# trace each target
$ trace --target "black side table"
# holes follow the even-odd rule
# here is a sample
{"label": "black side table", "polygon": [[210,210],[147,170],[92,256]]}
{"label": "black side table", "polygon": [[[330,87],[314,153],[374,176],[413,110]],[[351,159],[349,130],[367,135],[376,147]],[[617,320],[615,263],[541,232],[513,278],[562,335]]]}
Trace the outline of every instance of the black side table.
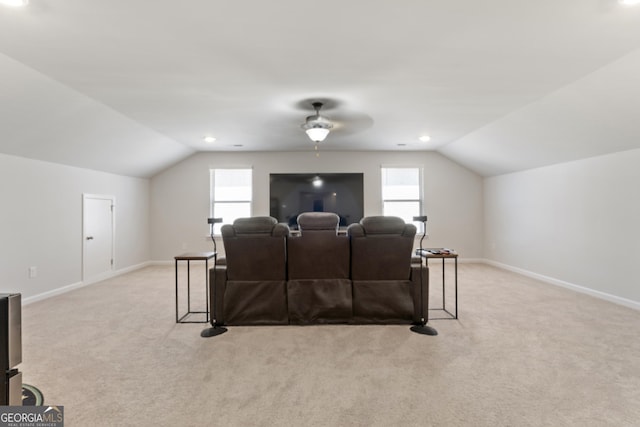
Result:
{"label": "black side table", "polygon": [[[185,253],[175,257],[175,275],[176,309],[176,323],[209,323],[209,260],[213,258],[215,263],[217,252],[197,252],[195,253]],[[206,311],[192,311],[190,301],[191,297],[190,288],[190,265],[191,261],[205,261],[205,279],[206,305]],[[183,315],[179,317],[179,296],[178,265],[179,261],[187,261],[187,312]],[[201,321],[197,321],[187,320],[187,317],[192,314],[205,314],[205,320]]]}
{"label": "black side table", "polygon": [[[454,251],[448,251],[443,248],[430,248],[422,250],[421,256],[425,258],[425,262],[428,266],[429,259],[442,259],[442,307],[429,309],[430,310],[439,310],[443,311],[449,315],[449,317],[434,318],[430,318],[430,320],[445,319],[458,319],[458,253]],[[455,297],[455,312],[451,313],[446,307],[445,290],[445,259],[454,259],[455,273],[455,281],[454,285]]]}

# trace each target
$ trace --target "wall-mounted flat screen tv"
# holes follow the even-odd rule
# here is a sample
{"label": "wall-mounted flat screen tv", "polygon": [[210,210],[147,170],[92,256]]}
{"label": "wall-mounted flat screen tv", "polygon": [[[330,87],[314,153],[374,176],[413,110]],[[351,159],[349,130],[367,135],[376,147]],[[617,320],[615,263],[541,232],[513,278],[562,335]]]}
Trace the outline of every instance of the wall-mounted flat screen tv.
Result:
{"label": "wall-mounted flat screen tv", "polygon": [[304,173],[296,174],[270,174],[270,215],[280,222],[288,224],[292,229],[297,229],[297,216],[304,212],[334,212],[340,217],[340,226],[345,227],[352,223],[357,223],[362,219],[364,212],[363,179],[363,173],[317,173],[312,174]]}

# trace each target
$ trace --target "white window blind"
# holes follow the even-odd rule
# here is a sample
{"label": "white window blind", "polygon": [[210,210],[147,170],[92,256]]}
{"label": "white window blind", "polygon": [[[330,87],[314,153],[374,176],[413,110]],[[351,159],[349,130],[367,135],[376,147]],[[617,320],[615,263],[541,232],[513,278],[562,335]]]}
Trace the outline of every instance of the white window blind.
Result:
{"label": "white window blind", "polygon": [[[211,184],[210,182],[211,194],[210,198],[211,204],[211,216],[224,219],[222,223],[231,223],[238,218],[251,216],[252,192],[252,169],[248,168],[221,168],[219,169],[211,169],[210,174]],[[219,235],[221,224],[214,224],[214,233]]]}
{"label": "white window blind", "polygon": [[[396,216],[404,219],[405,223],[413,223],[413,217],[421,215],[423,202],[422,197],[422,187],[421,172],[420,168],[414,167],[382,167],[381,171],[382,179],[382,192],[383,214],[389,216]],[[420,233],[422,231],[422,223],[415,223]]]}

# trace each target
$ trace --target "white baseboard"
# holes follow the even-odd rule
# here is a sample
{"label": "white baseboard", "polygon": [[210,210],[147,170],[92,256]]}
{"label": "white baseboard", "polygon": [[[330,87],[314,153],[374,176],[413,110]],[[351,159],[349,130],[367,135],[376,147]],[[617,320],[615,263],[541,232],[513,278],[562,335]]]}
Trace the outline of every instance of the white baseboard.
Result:
{"label": "white baseboard", "polygon": [[485,259],[480,262],[499,268],[517,273],[546,283],[565,288],[611,302],[640,311],[640,302],[635,301],[589,288],[536,273],[516,267],[490,260]]}
{"label": "white baseboard", "polygon": [[87,285],[82,282],[76,282],[76,283],[65,286],[58,288],[36,295],[22,299],[22,305],[27,305],[32,303],[50,298],[82,287]]}
{"label": "white baseboard", "polygon": [[48,291],[22,300],[22,304],[26,305],[72,291],[76,289],[94,284],[107,279],[131,272],[145,267],[152,264],[149,262],[146,262],[106,273],[86,281],[82,281]]}
{"label": "white baseboard", "polygon": [[151,261],[150,260],[149,265],[160,266],[173,266],[175,265],[175,261],[173,260],[163,260],[161,261]]}
{"label": "white baseboard", "polygon": [[473,258],[469,258],[459,257],[458,260],[459,263],[483,263],[486,261],[483,259]]}

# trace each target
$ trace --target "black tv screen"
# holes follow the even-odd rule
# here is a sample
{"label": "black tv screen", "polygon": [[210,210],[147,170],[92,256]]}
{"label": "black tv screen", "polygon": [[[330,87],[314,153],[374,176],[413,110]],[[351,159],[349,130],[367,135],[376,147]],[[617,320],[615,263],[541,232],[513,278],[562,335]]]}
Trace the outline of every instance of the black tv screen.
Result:
{"label": "black tv screen", "polygon": [[270,215],[280,222],[288,224],[292,229],[297,229],[297,216],[304,212],[334,212],[340,217],[340,226],[345,227],[352,223],[357,223],[362,219],[364,210],[363,183],[363,173],[334,173],[302,174],[270,174]]}

